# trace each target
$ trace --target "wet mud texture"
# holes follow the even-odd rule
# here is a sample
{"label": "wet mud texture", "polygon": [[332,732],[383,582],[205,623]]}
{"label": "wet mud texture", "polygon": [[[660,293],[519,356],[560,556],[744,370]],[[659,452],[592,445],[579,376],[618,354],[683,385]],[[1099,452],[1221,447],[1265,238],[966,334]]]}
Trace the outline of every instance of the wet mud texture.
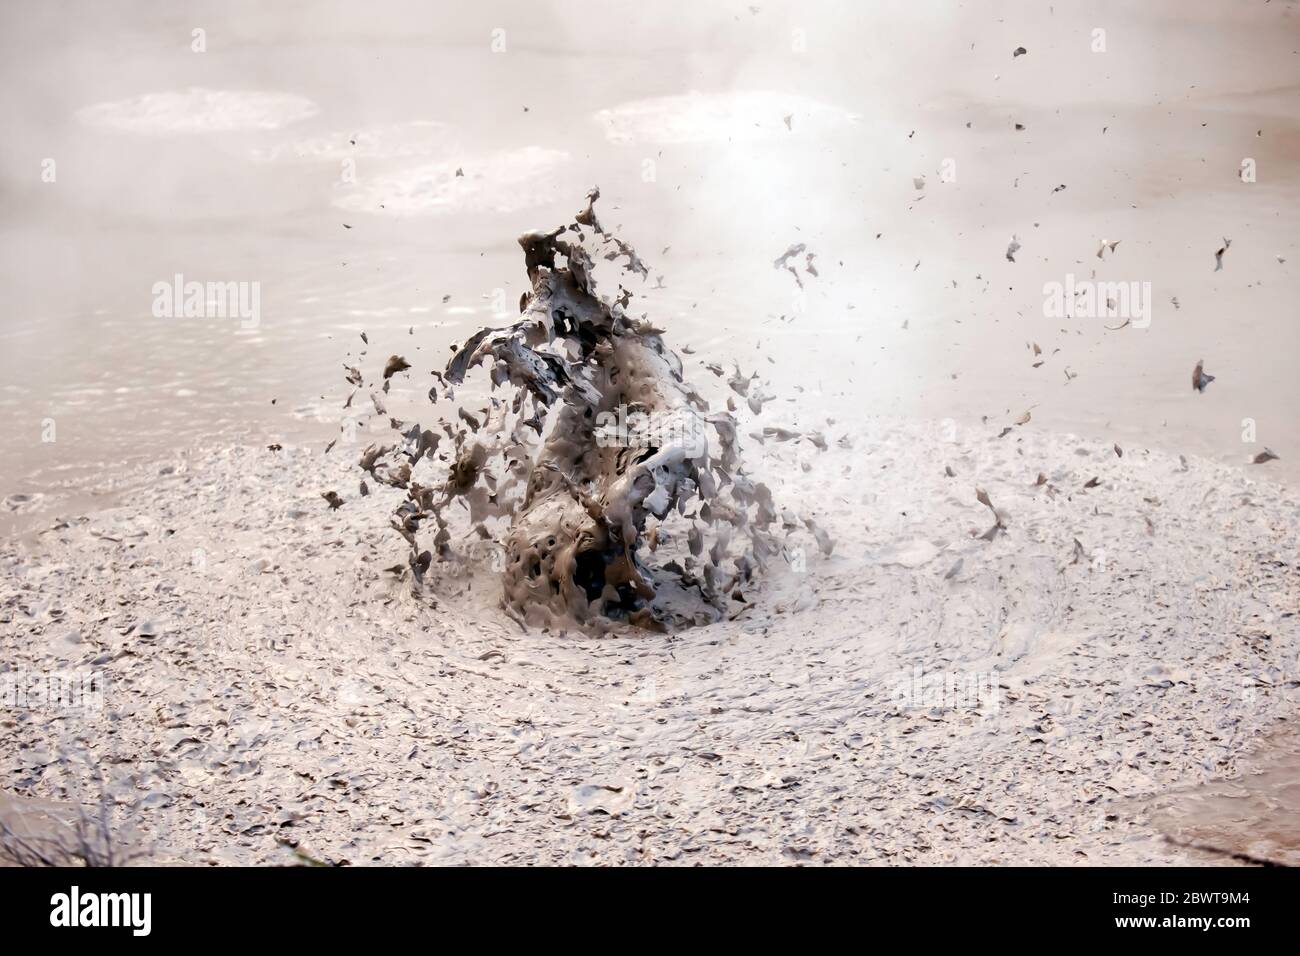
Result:
{"label": "wet mud texture", "polygon": [[[519,628],[500,608],[499,572],[487,562],[436,561],[425,574],[434,603],[392,575],[391,500],[348,493],[354,463],[311,447],[214,449],[178,458],[137,501],[63,521],[0,547],[0,627],[5,663],[13,672],[94,671],[104,679],[103,709],[89,715],[45,706],[13,711],[0,725],[0,766],[8,796],[95,810],[102,792],[88,769],[104,772],[116,828],[135,828],[156,860],[201,864],[295,862],[299,854],[328,863],[1111,863],[1244,862],[1172,843],[1132,802],[1248,772],[1261,737],[1295,712],[1300,584],[1296,496],[1245,471],[1198,460],[1023,430],[1000,440],[994,427],[964,430],[950,443],[936,424],[868,421],[832,428],[825,453],[804,442],[767,442],[751,466],[782,500],[835,528],[834,555],[807,554],[805,569],[775,564],[740,615],[659,638],[633,628],[596,637]],[[931,681],[952,677],[998,693],[977,701],[955,698]],[[997,507],[1002,529],[986,538],[992,519],[976,488]],[[318,495],[331,486],[349,500],[333,510]]]}
{"label": "wet mud texture", "polygon": [[[634,248],[601,227],[594,206],[600,192],[593,190],[572,224],[519,237],[532,290],[521,297],[519,321],[505,328],[482,328],[456,348],[429,399],[452,399],[474,369],[486,369],[494,392],[486,409],[442,417],[435,430],[393,419],[398,442],[366,448],[360,466],[379,481],[407,492],[392,522],[410,545],[409,566],[417,587],[433,561],[457,558],[458,521],[474,540],[499,544],[503,606],[524,625],[605,630],[622,622],[662,631],[715,621],[743,605],[754,578],[775,558],[789,559],[788,538],[814,527],[791,513],[779,514],[768,486],[749,478],[741,461],[736,420],[729,410],[716,411],[684,378],[682,360],[648,318],[631,313],[632,285],[649,273]],[[619,272],[612,291],[596,276],[603,262]],[[402,357],[391,357],[383,381],[410,368]],[[744,395],[750,382],[737,374],[732,390]],[[813,529],[824,551],[832,547],[827,535]],[[436,455],[444,436],[451,451]]]}

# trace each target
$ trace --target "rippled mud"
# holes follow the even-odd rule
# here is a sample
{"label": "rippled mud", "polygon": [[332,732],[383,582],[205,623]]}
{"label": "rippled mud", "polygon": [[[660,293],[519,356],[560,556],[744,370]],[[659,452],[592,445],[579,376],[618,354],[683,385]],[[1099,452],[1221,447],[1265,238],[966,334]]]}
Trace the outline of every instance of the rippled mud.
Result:
{"label": "rippled mud", "polygon": [[[421,595],[393,573],[392,492],[353,495],[337,510],[320,500],[320,487],[352,488],[355,464],[313,448],[237,448],[176,457],[144,496],[117,508],[64,519],[0,550],[0,615],[8,673],[98,672],[105,682],[100,710],[24,709],[0,723],[0,760],[11,797],[93,808],[104,801],[155,859],[191,863],[637,863],[750,862],[1173,863],[1207,859],[1132,810],[1131,802],[1243,773],[1258,739],[1294,711],[1299,590],[1295,494],[1224,465],[1038,433],[866,420],[829,428],[825,452],[808,442],[754,442],[750,467],[780,500],[837,532],[832,555],[814,547],[777,566],[727,618],[665,636],[626,626],[595,637],[576,627],[523,630],[501,602],[501,574],[487,551],[429,565]],[[780,427],[811,429],[796,410]]]}

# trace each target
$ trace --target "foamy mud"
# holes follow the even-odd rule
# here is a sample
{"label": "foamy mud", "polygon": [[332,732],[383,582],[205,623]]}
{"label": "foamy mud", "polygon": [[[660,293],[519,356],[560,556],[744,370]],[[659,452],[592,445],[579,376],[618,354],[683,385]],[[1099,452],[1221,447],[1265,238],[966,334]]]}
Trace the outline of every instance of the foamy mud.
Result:
{"label": "foamy mud", "polygon": [[[305,448],[200,450],[169,463],[147,492],[114,508],[55,522],[3,546],[0,582],[5,678],[62,672],[99,674],[101,692],[72,707],[47,703],[9,710],[0,725],[6,821],[59,816],[50,807],[109,805],[114,823],[152,859],[192,864],[315,861],[330,863],[1170,863],[1234,858],[1173,844],[1133,802],[1237,774],[1250,748],[1295,708],[1300,500],[1252,472],[1135,447],[1116,448],[1029,430],[862,421],[778,420],[771,427],[824,430],[826,443],[744,439],[751,470],[783,504],[827,525],[838,541],[830,557],[814,546],[779,563],[717,622],[665,635],[623,625],[597,638],[575,628],[524,628],[501,607],[502,583],[488,553],[429,565],[422,596],[388,569],[402,544],[385,525],[402,493],[382,487],[360,497],[352,458]],[[347,500],[334,510],[320,496],[330,488]]]}

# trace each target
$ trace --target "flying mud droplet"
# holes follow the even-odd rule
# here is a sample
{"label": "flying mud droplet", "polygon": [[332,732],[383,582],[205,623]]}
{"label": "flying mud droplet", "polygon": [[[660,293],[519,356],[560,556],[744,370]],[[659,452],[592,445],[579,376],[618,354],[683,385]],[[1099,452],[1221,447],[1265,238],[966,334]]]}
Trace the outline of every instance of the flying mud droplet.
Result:
{"label": "flying mud droplet", "polygon": [[816,253],[806,253],[806,243],[793,244],[773,262],[774,268],[787,270],[794,278],[799,288],[803,289],[803,280],[798,271],[796,265],[791,265],[790,260],[805,254],[805,270],[807,274],[816,277],[818,273],[813,263]]}
{"label": "flying mud droplet", "polygon": [[1203,393],[1210,382],[1215,380],[1215,376],[1204,372],[1203,365],[1203,360],[1198,360],[1192,374],[1192,384],[1195,391]]}
{"label": "flying mud droplet", "polygon": [[391,355],[387,362],[383,372],[383,379],[386,381],[392,377],[396,373],[407,370],[411,368],[410,364],[402,356],[396,355]]}
{"label": "flying mud droplet", "polygon": [[1217,250],[1215,254],[1215,271],[1221,271],[1223,267],[1223,256],[1231,245],[1231,239],[1224,238],[1222,247]]}
{"label": "flying mud droplet", "polygon": [[981,540],[992,541],[1000,531],[1005,531],[1006,526],[1003,514],[994,507],[988,494],[985,490],[976,487],[976,498],[978,502],[986,506],[993,514],[995,522],[991,528],[980,536]]}

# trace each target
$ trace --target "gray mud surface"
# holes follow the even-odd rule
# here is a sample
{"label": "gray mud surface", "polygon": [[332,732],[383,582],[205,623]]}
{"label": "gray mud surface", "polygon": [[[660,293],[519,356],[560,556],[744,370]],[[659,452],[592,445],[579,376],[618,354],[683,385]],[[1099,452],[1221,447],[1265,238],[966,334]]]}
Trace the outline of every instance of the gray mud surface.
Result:
{"label": "gray mud surface", "polygon": [[[91,669],[105,678],[102,710],[29,709],[0,722],[0,753],[12,820],[27,800],[93,805],[99,792],[64,754],[76,751],[103,770],[115,818],[155,860],[218,864],[317,860],[330,863],[1167,863],[1222,859],[1170,844],[1131,801],[1235,774],[1244,754],[1296,704],[1297,511],[1295,495],[1222,465],[1032,433],[965,428],[951,442],[943,427],[869,420],[828,429],[829,447],[770,442],[754,449],[754,467],[782,500],[829,524],[838,541],[831,558],[814,550],[779,570],[725,621],[664,636],[629,627],[598,638],[575,631],[523,629],[502,610],[499,579],[486,558],[433,566],[424,598],[385,570],[401,547],[385,524],[397,492],[353,496],[354,465],[307,449],[231,449],[182,455],[134,501],[29,533],[0,551],[0,623],[10,672]],[[339,487],[350,500],[338,511],[321,502],[320,488]],[[999,512],[996,532],[978,486]]]}

